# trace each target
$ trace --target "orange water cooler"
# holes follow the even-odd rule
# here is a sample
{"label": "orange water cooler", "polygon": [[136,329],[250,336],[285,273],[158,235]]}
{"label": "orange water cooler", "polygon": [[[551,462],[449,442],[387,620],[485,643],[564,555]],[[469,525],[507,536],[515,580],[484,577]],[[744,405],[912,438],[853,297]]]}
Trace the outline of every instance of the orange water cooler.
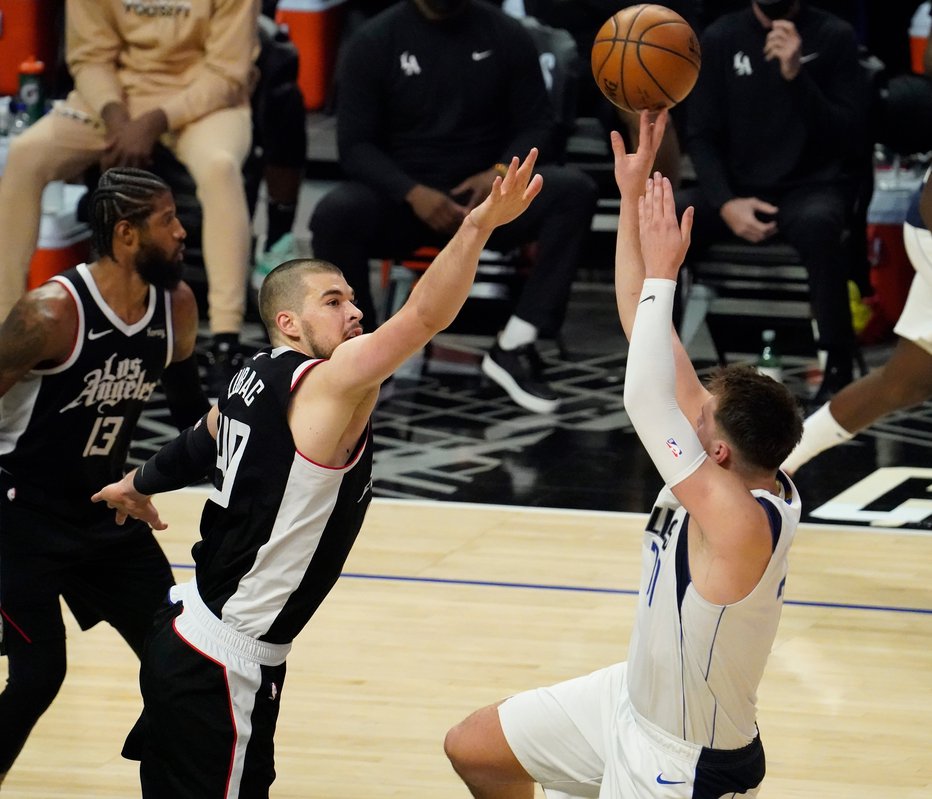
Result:
{"label": "orange water cooler", "polygon": [[60,19],[62,0],[0,0],[0,96],[17,94],[19,87],[19,67],[32,56],[48,65],[56,64],[59,38],[56,21]]}
{"label": "orange water cooler", "polygon": [[276,14],[276,22],[287,26],[290,37],[299,52],[298,84],[304,97],[305,108],[310,111],[324,107],[333,72],[342,28],[343,6],[344,0],[280,0]]}

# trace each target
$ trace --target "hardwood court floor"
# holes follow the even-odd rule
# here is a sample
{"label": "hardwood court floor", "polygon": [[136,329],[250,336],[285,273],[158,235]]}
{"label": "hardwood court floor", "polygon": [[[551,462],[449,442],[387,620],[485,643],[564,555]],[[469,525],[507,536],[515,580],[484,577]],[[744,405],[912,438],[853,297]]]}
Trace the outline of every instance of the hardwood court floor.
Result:
{"label": "hardwood court floor", "polygon": [[[341,581],[296,643],[291,656],[277,740],[278,778],[271,794],[278,799],[436,799],[468,796],[445,761],[441,745],[445,730],[473,709],[524,688],[581,674],[625,657],[637,591],[640,514],[531,509],[446,503],[376,500]],[[768,756],[768,776],[761,796],[784,799],[925,799],[932,794],[932,693],[929,688],[932,671],[932,539],[927,532],[804,526],[794,546],[783,621],[760,693],[760,724]],[[3,799],[138,797],[135,766],[119,757],[123,737],[139,712],[135,659],[112,631],[103,627],[79,635],[69,619],[70,670],[60,697],[36,728],[3,787]],[[163,516],[171,527],[160,536],[181,581],[188,578],[202,491],[191,490],[162,497]]]}

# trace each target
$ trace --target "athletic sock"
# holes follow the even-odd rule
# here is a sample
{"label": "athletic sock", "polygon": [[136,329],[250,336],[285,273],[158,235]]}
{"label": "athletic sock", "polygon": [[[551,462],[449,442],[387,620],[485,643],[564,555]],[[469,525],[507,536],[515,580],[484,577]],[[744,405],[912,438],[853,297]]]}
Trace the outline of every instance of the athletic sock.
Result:
{"label": "athletic sock", "polygon": [[794,473],[798,468],[822,452],[828,449],[851,439],[855,435],[842,427],[832,415],[830,409],[830,402],[827,402],[805,420],[802,439],[793,451],[783,463],[782,468],[790,474]]}
{"label": "athletic sock", "polygon": [[501,349],[506,350],[513,350],[517,348],[536,341],[538,332],[535,326],[515,316],[511,316],[506,324],[505,328],[498,337],[498,344]]}

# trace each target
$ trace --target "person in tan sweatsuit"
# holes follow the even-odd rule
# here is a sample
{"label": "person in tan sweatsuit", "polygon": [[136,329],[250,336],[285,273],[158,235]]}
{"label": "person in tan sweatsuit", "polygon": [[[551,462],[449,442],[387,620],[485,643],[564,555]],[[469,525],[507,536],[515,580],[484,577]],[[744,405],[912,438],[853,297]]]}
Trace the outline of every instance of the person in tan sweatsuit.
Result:
{"label": "person in tan sweatsuit", "polygon": [[250,239],[250,223],[241,170],[251,143],[250,91],[259,49],[257,28],[260,0],[66,0],[66,56],[76,86],[66,100],[12,141],[0,192],[0,321],[24,292],[30,261],[37,244],[43,188],[52,180],[78,178],[90,165],[147,167],[157,141],[168,147],[193,175],[203,213],[203,254],[207,274],[210,330],[214,338],[211,383],[228,376],[244,314]]}

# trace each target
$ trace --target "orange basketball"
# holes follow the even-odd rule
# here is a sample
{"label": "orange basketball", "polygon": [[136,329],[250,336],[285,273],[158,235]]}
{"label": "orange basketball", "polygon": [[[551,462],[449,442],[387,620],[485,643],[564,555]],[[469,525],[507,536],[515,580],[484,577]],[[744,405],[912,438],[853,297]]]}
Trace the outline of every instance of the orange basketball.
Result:
{"label": "orange basketball", "polygon": [[592,73],[601,91],[614,104],[624,110],[636,112],[642,110],[658,111],[681,102],[691,91],[697,79],[701,63],[699,42],[692,28],[679,14],[663,6],[654,4],[638,4],[619,11],[605,22],[596,35],[591,52]]}

